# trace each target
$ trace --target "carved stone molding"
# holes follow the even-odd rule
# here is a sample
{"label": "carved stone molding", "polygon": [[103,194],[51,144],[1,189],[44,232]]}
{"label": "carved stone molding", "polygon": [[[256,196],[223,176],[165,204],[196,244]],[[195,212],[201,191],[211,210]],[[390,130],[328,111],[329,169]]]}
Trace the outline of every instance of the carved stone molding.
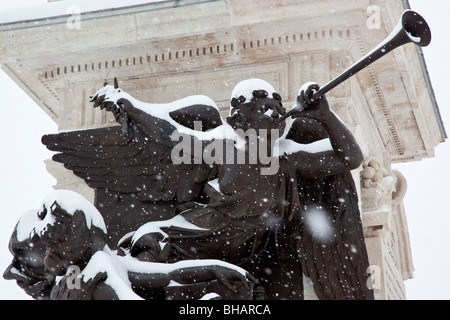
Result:
{"label": "carved stone molding", "polygon": [[107,70],[117,68],[136,66],[152,63],[163,63],[175,60],[186,60],[205,56],[218,55],[226,55],[235,51],[234,44],[232,43],[221,43],[221,44],[199,47],[195,47],[183,49],[179,49],[167,48],[158,52],[148,53],[143,55],[131,56],[123,58],[118,57],[110,60],[99,60],[88,62],[83,62],[61,66],[52,67],[47,70],[43,71],[39,74],[39,79],[43,81],[53,79],[60,76],[71,75],[83,72],[97,72],[100,70]]}
{"label": "carved stone molding", "polygon": [[[389,107],[387,103],[375,72],[373,66],[369,64],[366,68],[374,89],[378,103],[386,120],[388,127],[390,136],[394,144],[396,153],[399,155],[403,155],[405,153],[405,149],[399,135],[398,130],[393,117],[389,111]],[[356,43],[361,53],[361,56],[365,56],[368,52],[368,51],[361,36],[357,30],[356,35]]]}
{"label": "carved stone molding", "polygon": [[[214,56],[233,55],[236,51],[236,44],[231,41],[220,41],[216,35],[210,37],[214,39],[213,43],[203,45],[192,43],[192,39],[186,39],[187,47],[179,46],[170,46],[158,49],[148,53],[109,59],[71,63],[67,65],[54,66],[42,71],[38,74],[38,78],[43,82],[67,75],[72,75],[83,72],[96,72],[116,68],[136,66],[152,63],[155,64],[160,64],[178,60],[186,60]],[[296,33],[269,35],[263,38],[255,37],[241,40],[237,45],[239,51],[244,51],[254,49],[265,49],[273,47],[288,46],[304,42],[317,41],[328,41],[334,39],[351,39],[355,32],[349,28],[347,29],[330,29],[312,30]],[[183,44],[183,38],[170,41],[176,44]]]}
{"label": "carved stone molding", "polygon": [[[366,212],[390,212],[393,204],[393,198],[397,199],[404,193],[403,189],[404,181],[400,179],[401,183],[398,182],[397,174],[389,169],[384,168],[382,164],[376,158],[369,156],[363,161],[362,170],[360,174],[361,182],[362,209]],[[398,191],[398,193],[393,194]]]}
{"label": "carved stone molding", "polygon": [[375,158],[370,156],[363,161],[361,175],[361,184],[363,189],[376,188],[383,184],[382,188],[387,192],[391,194],[392,205],[398,205],[403,199],[406,193],[407,186],[407,182],[404,176],[397,170],[390,170],[383,168],[379,161]]}

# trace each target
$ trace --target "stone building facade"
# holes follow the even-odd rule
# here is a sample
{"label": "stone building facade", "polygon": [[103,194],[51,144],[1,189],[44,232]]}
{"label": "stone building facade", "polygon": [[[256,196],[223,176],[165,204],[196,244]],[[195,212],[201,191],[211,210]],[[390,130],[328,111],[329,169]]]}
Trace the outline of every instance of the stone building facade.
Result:
{"label": "stone building facade", "polygon": [[[285,106],[292,107],[301,84],[310,81],[325,84],[383,40],[394,27],[408,3],[400,0],[283,0],[189,0],[170,0],[96,12],[81,12],[79,16],[61,15],[45,19],[0,23],[0,60],[3,69],[40,105],[62,130],[115,125],[111,114],[93,108],[88,98],[105,82],[117,77],[122,88],[140,100],[148,102],[167,102],[194,94],[203,94],[213,98],[226,116],[232,89],[240,80],[257,77],[269,81],[282,96]],[[406,190],[406,181],[400,172],[391,169],[391,163],[411,161],[433,156],[435,147],[446,137],[421,53],[414,45],[408,44],[387,55],[327,94],[331,107],[347,125],[358,139],[366,158],[364,164],[353,173],[358,186],[365,234],[372,271],[372,281],[377,299],[405,299],[404,281],[413,277],[413,267],[406,216],[402,200]],[[73,189],[94,202],[94,192],[65,168],[49,160],[47,170],[57,178],[56,188]],[[307,286],[306,299],[314,299],[312,288]],[[79,18],[79,26],[72,28],[69,24],[75,18]]]}

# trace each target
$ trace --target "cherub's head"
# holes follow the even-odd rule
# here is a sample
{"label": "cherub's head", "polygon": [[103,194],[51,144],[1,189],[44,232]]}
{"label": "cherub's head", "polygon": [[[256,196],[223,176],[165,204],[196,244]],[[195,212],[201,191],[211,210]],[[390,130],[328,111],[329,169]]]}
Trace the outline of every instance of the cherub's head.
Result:
{"label": "cherub's head", "polygon": [[44,245],[39,240],[33,231],[34,223],[37,219],[35,211],[27,211],[21,217],[15,227],[9,243],[9,249],[13,256],[13,260],[4,273],[3,277],[8,280],[16,280],[17,284],[29,295],[36,299],[48,299],[55,280],[54,276],[49,273],[45,268],[44,260],[46,249]]}
{"label": "cherub's head", "polygon": [[285,121],[279,122],[278,118],[286,112],[283,106],[281,97],[269,83],[260,79],[247,79],[237,84],[232,93],[230,111],[226,121],[235,129],[241,129],[245,131],[248,129],[265,129],[267,130],[276,129],[280,130],[280,137],[285,129]]}
{"label": "cherub's head", "polygon": [[67,268],[72,265],[76,265],[80,267],[84,267],[95,252],[103,249],[106,245],[106,228],[102,217],[96,208],[83,197],[75,192],[64,190],[59,190],[47,196],[38,213],[38,221],[35,228],[35,232],[39,237],[41,242],[46,248],[46,254],[44,260],[46,270],[57,276],[63,275],[67,272]]}

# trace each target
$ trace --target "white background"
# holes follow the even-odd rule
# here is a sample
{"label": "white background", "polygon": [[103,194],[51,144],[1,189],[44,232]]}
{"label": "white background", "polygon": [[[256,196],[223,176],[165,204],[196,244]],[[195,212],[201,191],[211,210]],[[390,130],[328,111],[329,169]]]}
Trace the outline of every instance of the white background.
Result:
{"label": "white background", "polygon": [[[57,127],[41,109],[15,84],[0,69],[0,117],[0,149],[2,153],[0,157],[0,274],[5,270],[12,258],[7,248],[10,235],[20,214],[26,210],[38,208],[45,195],[51,190],[55,180],[46,171],[43,160],[51,157],[51,153],[44,148],[40,141],[41,136],[46,133],[56,132]],[[393,166],[402,172],[408,181],[408,188],[405,203],[415,269],[414,279],[406,281],[407,299],[450,299],[450,273],[447,268],[450,262],[450,171],[448,167],[450,163],[450,144],[446,142],[441,144],[435,149],[436,157],[422,161]],[[450,0],[410,0],[411,7],[422,15],[430,25],[433,35],[433,39],[430,46],[424,49],[426,60],[444,123],[450,133],[450,112],[449,108],[450,94],[447,78],[450,72],[450,38],[448,34],[450,27]],[[12,281],[7,281],[0,277],[0,299],[31,299]],[[47,2],[43,0],[0,0],[0,12],[13,7],[34,5]]]}

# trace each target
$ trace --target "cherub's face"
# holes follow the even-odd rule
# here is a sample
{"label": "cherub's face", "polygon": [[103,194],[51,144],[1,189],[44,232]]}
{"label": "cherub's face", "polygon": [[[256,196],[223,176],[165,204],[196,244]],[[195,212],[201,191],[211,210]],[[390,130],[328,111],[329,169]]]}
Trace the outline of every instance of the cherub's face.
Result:
{"label": "cherub's face", "polygon": [[70,265],[76,265],[85,259],[85,253],[90,244],[90,230],[87,228],[84,217],[81,213],[76,212],[74,215],[70,215],[58,205],[53,205],[46,213],[40,212],[40,218],[45,219],[46,214],[52,214],[55,220],[52,225],[49,224],[40,234],[41,243],[47,247],[44,261],[46,269],[51,273],[57,276],[64,275]]}
{"label": "cherub's face", "polygon": [[54,277],[45,270],[44,258],[45,254],[45,247],[38,241],[34,242],[26,240],[22,242],[12,241],[10,243],[10,250],[14,257],[12,262],[4,272],[3,277],[8,280],[16,280],[17,284],[29,295],[36,299],[48,298],[52,285],[53,287]]}

